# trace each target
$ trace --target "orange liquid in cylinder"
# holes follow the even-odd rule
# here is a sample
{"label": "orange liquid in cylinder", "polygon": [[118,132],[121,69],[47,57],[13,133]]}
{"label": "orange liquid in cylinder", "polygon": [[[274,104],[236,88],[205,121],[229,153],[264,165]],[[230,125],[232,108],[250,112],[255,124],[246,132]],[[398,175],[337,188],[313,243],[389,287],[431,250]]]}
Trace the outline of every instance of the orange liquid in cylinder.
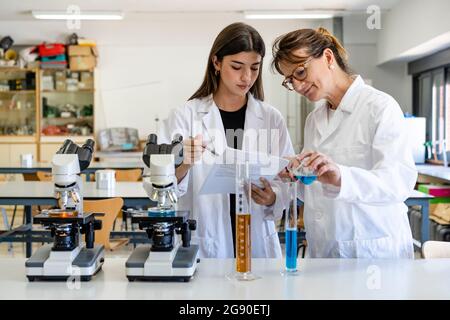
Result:
{"label": "orange liquid in cylinder", "polygon": [[247,272],[251,271],[251,235],[250,228],[251,214],[237,214],[236,217],[236,272]]}

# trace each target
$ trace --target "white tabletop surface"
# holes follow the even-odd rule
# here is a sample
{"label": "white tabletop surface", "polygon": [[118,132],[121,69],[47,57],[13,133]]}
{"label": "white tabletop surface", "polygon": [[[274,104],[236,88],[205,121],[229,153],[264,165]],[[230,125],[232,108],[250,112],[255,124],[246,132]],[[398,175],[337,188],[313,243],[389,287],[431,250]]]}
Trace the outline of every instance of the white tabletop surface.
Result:
{"label": "white tabletop surface", "polygon": [[280,259],[252,259],[252,271],[262,278],[255,281],[247,282],[230,281],[225,277],[233,270],[234,260],[210,259],[202,259],[193,280],[187,283],[145,282],[128,282],[125,273],[125,258],[107,258],[102,270],[92,281],[80,283],[79,289],[69,286],[64,282],[29,282],[25,276],[25,258],[2,258],[0,262],[0,299],[162,299],[166,300],[179,299],[249,299],[269,299],[273,300],[286,299],[450,299],[450,259],[422,260],[380,260],[348,259],[299,259],[300,274],[296,277],[283,277],[280,273],[284,262]]}
{"label": "white tabletop surface", "polygon": [[[53,182],[47,182],[25,181],[12,182],[4,181],[0,183],[0,198],[18,198],[16,197],[38,198],[45,197],[43,198],[53,197]],[[147,196],[143,188],[142,182],[116,182],[114,189],[103,190],[101,189],[96,189],[96,185],[95,182],[83,182],[83,194],[85,198],[100,198],[117,197],[138,198],[147,197]],[[430,195],[414,190],[411,193],[410,198],[433,198]]]}
{"label": "white tabletop surface", "polygon": [[[141,158],[140,160],[137,159],[132,161],[105,161],[91,162],[88,169],[106,169],[108,168],[117,169],[144,168],[145,165]],[[51,169],[51,162],[35,162],[29,167],[24,167],[19,164],[13,165],[15,164],[9,165],[0,165],[0,169],[27,169],[31,168],[36,169]]]}
{"label": "white tabletop surface", "polygon": [[[52,182],[21,181],[15,182],[4,182],[0,182],[0,198],[46,198],[53,197],[53,193],[54,187]],[[83,182],[83,194],[84,198],[110,198],[114,197],[131,198],[146,198],[148,197],[143,188],[142,182],[116,182],[114,189],[96,189],[96,182]]]}
{"label": "white tabletop surface", "polygon": [[141,151],[119,152],[121,151],[113,152],[109,152],[97,151],[93,154],[95,158],[126,158],[142,158],[142,156],[143,152]]}
{"label": "white tabletop surface", "polygon": [[417,190],[413,190],[410,194],[409,198],[413,198],[418,199],[418,198],[423,199],[427,199],[434,198],[434,196],[421,192]]}
{"label": "white tabletop surface", "polygon": [[450,183],[450,167],[446,167],[437,165],[424,164],[422,165],[416,165],[419,174],[427,175],[445,180]]}

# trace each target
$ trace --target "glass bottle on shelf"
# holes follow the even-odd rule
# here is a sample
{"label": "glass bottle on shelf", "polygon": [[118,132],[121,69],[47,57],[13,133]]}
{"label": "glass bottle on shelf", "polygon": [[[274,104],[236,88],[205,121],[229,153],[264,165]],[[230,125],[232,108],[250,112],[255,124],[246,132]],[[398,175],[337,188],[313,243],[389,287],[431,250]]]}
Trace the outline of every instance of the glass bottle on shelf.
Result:
{"label": "glass bottle on shelf", "polygon": [[36,132],[36,76],[35,72],[24,69],[14,68],[0,68],[0,136],[33,136]]}
{"label": "glass bottle on shelf", "polygon": [[94,121],[93,107],[94,105],[93,71],[73,71],[65,69],[59,70],[43,70],[42,75],[42,94],[42,129],[41,131],[43,136],[88,136],[93,135]]}

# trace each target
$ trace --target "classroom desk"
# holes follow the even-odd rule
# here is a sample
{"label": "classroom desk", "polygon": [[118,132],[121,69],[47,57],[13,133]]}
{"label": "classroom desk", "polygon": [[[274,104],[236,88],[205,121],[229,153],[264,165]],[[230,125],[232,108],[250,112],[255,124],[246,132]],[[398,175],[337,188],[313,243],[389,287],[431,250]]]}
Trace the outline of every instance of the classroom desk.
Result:
{"label": "classroom desk", "polygon": [[392,260],[388,259],[378,260],[352,259],[298,259],[300,274],[296,277],[283,277],[280,273],[284,264],[284,259],[252,259],[252,271],[262,278],[255,281],[245,282],[229,281],[226,277],[234,268],[234,259],[201,259],[193,279],[188,283],[166,282],[128,282],[125,273],[125,258],[106,258],[103,269],[92,281],[79,283],[79,288],[70,287],[66,282],[28,282],[25,273],[25,258],[0,258],[0,299],[49,299],[53,300],[102,299],[175,300],[179,299],[232,300],[329,299],[450,299],[450,259],[421,260]]}
{"label": "classroom desk", "polygon": [[[116,170],[125,169],[132,169],[139,168],[144,169],[145,165],[142,160],[135,160],[137,161],[117,162],[109,162],[105,161],[95,162],[91,162],[90,166],[84,170],[83,170],[82,174],[90,174],[94,173],[98,170],[109,169],[118,169]],[[51,172],[51,163],[38,162],[29,167],[25,167],[18,165],[0,166],[0,174],[12,174],[35,173],[38,171],[42,171]]]}
{"label": "classroom desk", "polygon": [[[57,201],[54,198],[54,187],[53,182],[29,181],[20,181],[18,182],[0,182],[0,205],[56,205]],[[119,197],[123,198],[125,206],[140,206],[149,205],[151,202],[144,190],[141,182],[116,182],[114,189],[97,189],[95,182],[84,182],[82,188],[83,198],[87,200],[103,199],[108,198]]]}
{"label": "classroom desk", "polygon": [[100,151],[96,151],[93,156],[94,156],[94,159],[97,159],[101,161],[101,159],[129,159],[141,159],[142,157],[143,152],[141,151],[129,151],[131,152],[123,151],[110,152]]}
{"label": "classroom desk", "polygon": [[[30,226],[32,222],[31,211],[31,205],[51,205],[55,206],[57,203],[53,196],[53,182],[30,182],[0,182],[0,205],[25,205],[25,225],[18,227],[18,231],[25,232],[23,231],[32,232]],[[96,189],[94,182],[85,182],[83,185],[83,191],[84,199],[100,199],[116,197],[121,197],[124,201],[124,205],[130,207],[141,206],[149,206],[151,202],[144,190],[141,182],[117,182],[115,188],[110,190],[102,190]],[[415,245],[420,247],[422,243],[429,239],[429,223],[428,219],[429,215],[429,209],[428,200],[433,197],[424,193],[414,190],[404,204],[409,206],[414,205],[420,205],[422,214],[422,242],[415,240]],[[27,257],[31,256],[31,241],[27,240],[26,251]],[[3,238],[11,234],[0,236],[0,242],[7,242]]]}

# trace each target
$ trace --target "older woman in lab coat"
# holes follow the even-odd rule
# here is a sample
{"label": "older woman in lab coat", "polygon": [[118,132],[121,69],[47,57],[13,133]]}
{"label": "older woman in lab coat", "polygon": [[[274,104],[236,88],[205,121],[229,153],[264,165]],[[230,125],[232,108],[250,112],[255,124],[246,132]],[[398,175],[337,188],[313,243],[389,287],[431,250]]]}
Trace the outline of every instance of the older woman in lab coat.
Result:
{"label": "older woman in lab coat", "polygon": [[405,201],[414,187],[417,177],[414,161],[410,150],[402,112],[397,102],[389,95],[365,84],[361,77],[350,72],[347,63],[346,52],[337,39],[323,28],[317,30],[303,29],[291,32],[276,39],[273,49],[274,58],[273,65],[285,78],[282,84],[289,90],[294,90],[311,101],[326,100],[308,115],[305,126],[304,150],[290,165],[295,166],[301,162],[311,170],[316,171],[318,181],[310,185],[301,184],[300,195],[305,202],[304,219],[310,257],[375,258],[413,258],[413,245]]}
{"label": "older woman in lab coat", "polygon": [[[191,210],[191,218],[197,219],[197,230],[193,233],[192,242],[199,244],[201,257],[226,258],[234,257],[234,229],[232,225],[235,203],[231,194],[198,194],[210,170],[216,154],[222,154],[227,146],[252,152],[262,152],[281,157],[293,154],[293,149],[284,120],[278,110],[264,102],[261,73],[265,47],[263,40],[255,29],[243,23],[235,23],[222,30],[215,40],[209,55],[206,73],[202,84],[185,105],[173,111],[164,124],[160,133],[168,142],[177,132],[185,138],[184,147],[185,161],[176,171],[179,192],[182,196],[179,201],[178,210]],[[275,184],[271,186],[267,180],[262,180],[264,188],[252,187],[252,204],[251,235],[252,257],[281,257],[281,249],[274,221],[281,217],[284,203],[281,187]],[[243,135],[239,138],[239,129]]]}

